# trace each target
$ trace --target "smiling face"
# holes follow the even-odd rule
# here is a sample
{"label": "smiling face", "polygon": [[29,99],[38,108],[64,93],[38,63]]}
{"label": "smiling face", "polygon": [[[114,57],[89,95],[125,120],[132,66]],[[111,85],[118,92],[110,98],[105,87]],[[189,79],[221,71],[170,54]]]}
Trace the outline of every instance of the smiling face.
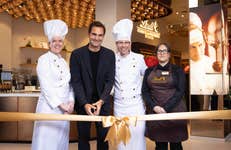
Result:
{"label": "smiling face", "polygon": [[131,49],[131,42],[127,40],[120,40],[116,42],[117,49],[119,52],[121,56],[125,56],[129,54]]}
{"label": "smiling face", "polygon": [[190,44],[189,51],[190,59],[194,61],[198,61],[203,57],[205,50],[205,42],[203,36],[202,31],[198,30],[200,29],[195,29],[190,31]]}
{"label": "smiling face", "polygon": [[49,42],[49,44],[51,52],[56,53],[54,54],[59,54],[62,50],[64,43],[62,38],[57,36],[56,36],[52,38],[51,42]]}
{"label": "smiling face", "polygon": [[101,27],[94,26],[94,28],[93,26],[89,34],[89,49],[94,50],[99,50],[101,45],[103,41],[104,35],[104,29]]}

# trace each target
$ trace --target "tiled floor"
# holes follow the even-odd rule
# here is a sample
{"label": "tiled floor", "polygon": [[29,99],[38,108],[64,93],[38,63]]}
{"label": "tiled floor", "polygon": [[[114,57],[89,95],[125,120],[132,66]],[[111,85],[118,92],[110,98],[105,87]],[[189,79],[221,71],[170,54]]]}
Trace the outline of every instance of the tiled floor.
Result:
{"label": "tiled floor", "polygon": [[[231,150],[231,142],[224,142],[226,141],[210,138],[205,138],[191,137],[189,140],[183,143],[184,150]],[[6,143],[0,143],[0,150],[30,150],[30,144],[24,144]],[[151,141],[147,139],[147,150],[154,150],[155,145],[154,142]],[[70,145],[69,150],[77,150],[77,143],[70,143]],[[95,150],[96,145],[96,141],[91,141],[91,150]],[[110,150],[115,150],[115,148],[110,148]]]}

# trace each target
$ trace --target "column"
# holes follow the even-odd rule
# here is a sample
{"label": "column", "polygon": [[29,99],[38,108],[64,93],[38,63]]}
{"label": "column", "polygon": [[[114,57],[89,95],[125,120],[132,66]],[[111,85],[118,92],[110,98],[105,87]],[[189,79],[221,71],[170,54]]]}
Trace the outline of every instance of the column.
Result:
{"label": "column", "polygon": [[103,46],[104,46],[113,50],[114,52],[116,49],[115,42],[113,37],[112,34],[112,28],[115,23],[119,20],[125,18],[130,18],[130,0],[96,0],[96,20],[100,21],[105,25],[106,29],[106,34],[104,39]]}
{"label": "column", "polygon": [[3,69],[7,69],[7,70],[11,68],[12,62],[12,21],[11,16],[6,13],[1,13],[0,16],[0,46],[1,44],[0,52],[1,56],[0,57],[1,62],[0,63],[3,64]]}

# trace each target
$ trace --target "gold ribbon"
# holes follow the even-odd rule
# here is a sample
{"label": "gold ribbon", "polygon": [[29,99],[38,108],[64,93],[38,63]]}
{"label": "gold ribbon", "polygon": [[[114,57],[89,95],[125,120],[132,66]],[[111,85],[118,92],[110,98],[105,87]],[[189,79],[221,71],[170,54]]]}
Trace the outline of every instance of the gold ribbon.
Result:
{"label": "gold ribbon", "polygon": [[231,110],[219,110],[215,111],[209,111],[187,112],[168,113],[160,114],[145,115],[137,116],[130,116],[122,118],[117,118],[113,116],[107,116],[109,117],[102,116],[98,116],[78,115],[74,115],[52,114],[41,114],[35,113],[13,112],[0,112],[0,122],[11,121],[23,121],[34,120],[32,121],[39,120],[57,120],[80,121],[92,121],[103,122],[103,126],[106,127],[110,127],[110,128],[106,137],[105,140],[111,142],[111,144],[117,144],[121,142],[122,141],[125,145],[129,142],[131,135],[129,129],[129,125],[132,124],[136,127],[136,121],[141,121],[164,120],[180,120],[184,119],[191,120],[199,120],[206,119],[204,120],[213,119],[219,119],[230,120],[231,118]]}
{"label": "gold ribbon", "polygon": [[131,137],[130,128],[129,130],[129,125],[133,125],[136,126],[137,118],[138,117],[123,117],[123,118],[111,116],[107,116],[102,118],[102,122],[104,127],[110,127],[106,137],[105,140],[106,141],[113,145],[117,145],[121,142],[125,143],[123,144],[126,145],[128,143]]}
{"label": "gold ribbon", "polygon": [[[186,112],[166,113],[161,114],[157,114],[134,116],[128,116],[128,118],[130,118],[135,117],[137,121],[142,121],[163,120],[186,120],[184,119],[191,120],[199,120],[218,119],[231,120],[231,110],[217,110],[215,111],[204,111]],[[102,118],[106,117],[104,116],[97,116],[81,115],[71,114],[73,115],[55,114],[47,114],[35,113],[15,112],[0,112],[0,122],[11,121],[25,121],[46,120],[58,120],[79,121],[85,121],[89,122],[90,121],[98,122],[102,122]],[[128,119],[131,120],[133,119]]]}

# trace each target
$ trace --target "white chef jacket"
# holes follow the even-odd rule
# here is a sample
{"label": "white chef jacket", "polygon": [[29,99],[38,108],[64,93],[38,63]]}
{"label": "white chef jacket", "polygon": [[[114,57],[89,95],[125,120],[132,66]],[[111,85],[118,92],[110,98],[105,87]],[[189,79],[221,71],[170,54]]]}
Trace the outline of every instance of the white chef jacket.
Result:
{"label": "white chef jacket", "polygon": [[212,66],[213,66],[213,62],[216,60],[214,60],[209,57],[204,55],[200,60],[195,62],[195,61],[190,60],[190,93],[193,95],[212,95],[215,89],[217,91],[215,92],[221,94],[220,90],[222,90],[222,74],[219,74],[215,72]]}
{"label": "white chef jacket", "polygon": [[[145,110],[144,105],[141,94],[142,81],[144,73],[146,69],[147,68],[142,55],[131,52],[125,57],[121,57],[119,53],[117,54],[116,55],[116,71],[115,75],[114,94],[114,115],[120,117],[138,115],[143,115],[145,114]],[[145,127],[145,121],[138,121],[136,125],[137,126],[134,126],[130,125],[129,127],[131,134],[131,138],[128,144],[124,145],[125,144],[121,143],[118,145],[118,150],[146,150],[146,144],[144,135]]]}
{"label": "white chef jacket", "polygon": [[139,95],[141,95],[142,79],[145,71],[147,67],[144,61],[143,55],[132,52],[130,52],[126,57],[122,57],[118,52],[116,55],[116,65],[115,82],[114,89],[115,87],[114,96],[116,98],[122,99],[129,98],[134,98]]}
{"label": "white chef jacket", "polygon": [[[41,91],[36,109],[36,113],[62,114],[64,114],[58,106],[62,103],[65,103],[69,101],[74,101],[74,97],[72,88],[71,88],[69,83],[70,79],[70,73],[69,68],[65,60],[60,56],[58,56],[53,53],[49,51],[43,55],[39,57],[37,67],[37,74],[39,79]],[[52,150],[50,149],[59,150],[68,150],[69,140],[69,121],[36,121],[34,127],[33,137],[32,142],[32,150]]]}

